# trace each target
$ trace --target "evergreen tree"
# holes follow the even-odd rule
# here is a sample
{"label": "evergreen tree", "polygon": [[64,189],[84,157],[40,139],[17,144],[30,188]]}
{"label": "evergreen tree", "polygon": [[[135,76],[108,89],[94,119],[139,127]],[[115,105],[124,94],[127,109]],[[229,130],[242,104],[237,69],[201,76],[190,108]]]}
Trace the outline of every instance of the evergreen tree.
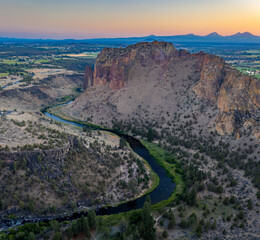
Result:
{"label": "evergreen tree", "polygon": [[54,236],[53,236],[52,240],[62,240],[62,236],[60,232],[55,232]]}
{"label": "evergreen tree", "polygon": [[34,234],[35,233],[30,232],[27,239],[30,240],[36,240],[36,238]]}
{"label": "evergreen tree", "polygon": [[145,240],[154,240],[156,236],[155,235],[154,220],[151,214],[151,200],[149,196],[148,196],[144,205],[142,209],[142,221],[140,229],[141,237]]}
{"label": "evergreen tree", "polygon": [[94,210],[92,210],[89,212],[87,217],[90,229],[96,228],[96,214]]}
{"label": "evergreen tree", "polygon": [[193,206],[196,205],[197,202],[196,197],[197,192],[196,187],[193,187],[190,192],[187,192],[186,195],[186,201],[189,206]]}
{"label": "evergreen tree", "polygon": [[169,235],[167,231],[165,229],[162,234],[163,239],[164,238],[167,238]]}
{"label": "evergreen tree", "polygon": [[149,127],[147,135],[147,139],[150,143],[151,142],[154,140],[154,133],[151,127],[150,129]]}
{"label": "evergreen tree", "polygon": [[79,224],[81,229],[80,229],[82,233],[83,233],[88,237],[90,237],[90,229],[89,224],[87,218],[86,219],[83,215],[79,220]]}
{"label": "evergreen tree", "polygon": [[171,209],[168,211],[168,218],[169,220],[168,229],[173,229],[175,227],[176,223],[174,215]]}
{"label": "evergreen tree", "polygon": [[5,204],[4,200],[0,200],[0,211],[4,210],[5,208]]}
{"label": "evergreen tree", "polygon": [[55,232],[59,232],[60,229],[59,224],[56,220],[52,220],[51,219],[50,224],[51,229],[55,231]]}
{"label": "evergreen tree", "polygon": [[256,195],[257,195],[257,198],[260,199],[260,190],[259,190]]}
{"label": "evergreen tree", "polygon": [[197,236],[200,237],[202,233],[202,226],[203,225],[199,224],[196,229]]}
{"label": "evergreen tree", "polygon": [[120,138],[119,147],[120,149],[124,149],[122,148],[126,147],[127,143],[126,145],[126,140],[124,138]]}

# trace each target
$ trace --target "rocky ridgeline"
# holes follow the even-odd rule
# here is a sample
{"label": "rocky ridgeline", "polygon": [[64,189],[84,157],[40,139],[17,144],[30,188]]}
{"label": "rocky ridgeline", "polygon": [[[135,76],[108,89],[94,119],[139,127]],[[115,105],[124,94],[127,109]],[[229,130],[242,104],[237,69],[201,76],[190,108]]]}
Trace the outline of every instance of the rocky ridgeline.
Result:
{"label": "rocky ridgeline", "polygon": [[[10,170],[15,170],[15,165],[28,170],[32,172],[39,173],[39,178],[55,178],[63,173],[58,169],[64,164],[67,154],[74,149],[78,149],[79,141],[75,138],[71,138],[68,143],[63,146],[63,147],[46,150],[19,151],[0,151],[0,158],[5,164],[9,166]],[[53,169],[52,173],[49,171],[44,171],[44,169]],[[40,174],[40,173],[44,172],[44,174]]]}
{"label": "rocky ridgeline", "polygon": [[172,69],[180,63],[188,63],[181,71],[186,72],[190,71],[191,65],[193,66],[192,73],[193,79],[192,86],[188,91],[195,93],[198,99],[211,106],[218,109],[218,113],[215,119],[215,128],[219,134],[223,135],[227,134],[231,134],[244,127],[249,127],[253,129],[253,133],[256,138],[260,138],[260,133],[258,124],[260,112],[259,113],[260,103],[260,81],[255,78],[244,75],[237,70],[233,68],[220,57],[202,52],[191,54],[185,50],[178,51],[171,43],[155,41],[151,43],[144,42],[135,44],[125,48],[105,48],[97,57],[94,69],[87,67],[86,70],[84,87],[91,92],[92,88],[107,87],[111,90],[116,91],[127,87],[136,78],[144,79],[149,84],[148,72],[152,72],[153,76],[157,75],[161,81],[172,80],[176,83],[181,82],[186,79],[176,79]]}

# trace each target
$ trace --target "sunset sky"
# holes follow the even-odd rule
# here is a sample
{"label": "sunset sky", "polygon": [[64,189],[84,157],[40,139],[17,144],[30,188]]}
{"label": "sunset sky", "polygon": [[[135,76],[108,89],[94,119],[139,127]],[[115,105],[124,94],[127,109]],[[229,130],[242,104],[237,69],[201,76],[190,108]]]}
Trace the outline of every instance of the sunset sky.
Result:
{"label": "sunset sky", "polygon": [[52,38],[73,38],[78,39],[83,38],[110,37],[143,36],[152,34],[159,35],[172,35],[193,33],[195,34],[204,35],[215,31],[223,35],[230,35],[235,33],[248,31],[256,35],[260,35],[260,0],[130,0],[132,1],[124,0],[0,0],[0,37]]}

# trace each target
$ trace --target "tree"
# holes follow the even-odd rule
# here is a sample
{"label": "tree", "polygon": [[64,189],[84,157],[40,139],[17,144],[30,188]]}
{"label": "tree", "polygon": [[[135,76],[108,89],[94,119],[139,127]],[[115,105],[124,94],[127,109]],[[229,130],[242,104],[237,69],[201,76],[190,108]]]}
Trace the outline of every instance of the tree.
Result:
{"label": "tree", "polygon": [[36,238],[33,232],[30,232],[27,238],[29,240],[36,240]]}
{"label": "tree", "polygon": [[175,218],[174,218],[170,220],[169,219],[168,228],[169,229],[173,229],[175,226],[176,225]]}
{"label": "tree", "polygon": [[140,229],[141,237],[145,240],[154,240],[155,238],[155,231],[156,231],[154,227],[154,223],[155,223],[153,218],[151,214],[151,200],[149,196],[148,196],[144,205],[142,209],[142,221]]}
{"label": "tree", "polygon": [[199,224],[196,229],[197,236],[200,237],[202,233],[202,226],[203,225]]}
{"label": "tree", "polygon": [[257,198],[260,199],[260,190],[259,190],[256,195],[257,195]]}
{"label": "tree", "polygon": [[5,208],[5,204],[4,200],[1,199],[0,202],[0,211],[4,210]]}
{"label": "tree", "polygon": [[179,224],[179,225],[182,229],[187,228],[190,226],[189,222],[187,220],[183,219],[182,219],[180,223]]}
{"label": "tree", "polygon": [[162,234],[163,239],[164,238],[167,238],[169,234],[168,233],[165,229]]}
{"label": "tree", "polygon": [[94,210],[92,210],[89,212],[87,217],[90,229],[96,228],[96,214]]}
{"label": "tree", "polygon": [[127,222],[125,218],[122,218],[122,219],[119,224],[119,229],[122,234],[126,233],[127,229]]}
{"label": "tree", "polygon": [[89,224],[87,218],[86,219],[83,215],[80,219],[80,223],[82,232],[88,237],[90,237],[90,231],[89,233],[90,229]]}
{"label": "tree", "polygon": [[197,191],[195,187],[193,187],[190,192],[187,192],[186,195],[186,201],[189,206],[193,206],[196,205],[196,195]]}
{"label": "tree", "polygon": [[51,229],[55,231],[55,232],[59,232],[60,229],[59,224],[56,220],[52,220],[51,219],[50,224]]}
{"label": "tree", "polygon": [[62,236],[60,232],[55,232],[54,236],[53,236],[52,240],[62,240]]}
{"label": "tree", "polygon": [[125,147],[126,147],[127,143],[126,145],[126,140],[124,138],[120,138],[119,144],[119,148],[122,149]]}
{"label": "tree", "polygon": [[173,229],[175,227],[176,223],[174,215],[171,209],[168,211],[168,217],[169,221],[168,225],[168,229]]}
{"label": "tree", "polygon": [[215,219],[211,226],[211,227],[212,230],[216,230],[216,226],[217,228],[216,224],[216,220]]}
{"label": "tree", "polygon": [[151,142],[154,140],[154,133],[151,127],[150,129],[149,127],[147,135],[147,139],[150,143]]}

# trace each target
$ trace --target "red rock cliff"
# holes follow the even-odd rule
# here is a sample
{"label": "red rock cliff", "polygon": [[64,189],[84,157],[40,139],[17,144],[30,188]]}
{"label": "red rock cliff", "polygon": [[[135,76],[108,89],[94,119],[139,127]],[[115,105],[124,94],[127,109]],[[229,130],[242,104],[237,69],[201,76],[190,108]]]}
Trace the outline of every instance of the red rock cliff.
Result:
{"label": "red rock cliff", "polygon": [[138,61],[141,65],[145,65],[151,62],[161,67],[162,69],[167,70],[168,66],[170,65],[174,58],[178,58],[180,53],[184,53],[175,49],[171,43],[161,42],[155,42],[151,43],[140,43],[130,46],[126,48],[105,48],[98,56],[95,64],[93,86],[104,85],[109,85],[110,88],[114,90],[124,87],[128,80],[128,70],[131,68],[132,64]]}
{"label": "red rock cliff", "polygon": [[[152,71],[159,75],[167,75],[169,79],[174,77],[173,66],[183,61],[190,61],[195,67],[193,76],[196,77],[190,90],[194,92],[202,100],[206,102],[213,107],[218,107],[219,113],[215,120],[216,130],[221,134],[232,134],[236,128],[248,124],[257,125],[259,114],[260,103],[259,94],[260,85],[259,80],[244,75],[234,69],[221,58],[213,55],[201,52],[196,54],[190,54],[184,50],[179,51],[170,43],[156,41],[151,43],[138,43],[125,48],[105,48],[97,57],[93,75],[91,71],[87,67],[86,72],[86,81],[85,86],[86,88],[91,85],[95,87],[106,86],[111,90],[121,89],[127,85],[133,78],[133,74],[129,74],[137,69],[142,78],[147,78],[147,72]],[[187,71],[190,67],[187,63],[186,68],[180,70]],[[146,73],[143,72],[145,68]],[[180,79],[177,81],[184,81]]]}

